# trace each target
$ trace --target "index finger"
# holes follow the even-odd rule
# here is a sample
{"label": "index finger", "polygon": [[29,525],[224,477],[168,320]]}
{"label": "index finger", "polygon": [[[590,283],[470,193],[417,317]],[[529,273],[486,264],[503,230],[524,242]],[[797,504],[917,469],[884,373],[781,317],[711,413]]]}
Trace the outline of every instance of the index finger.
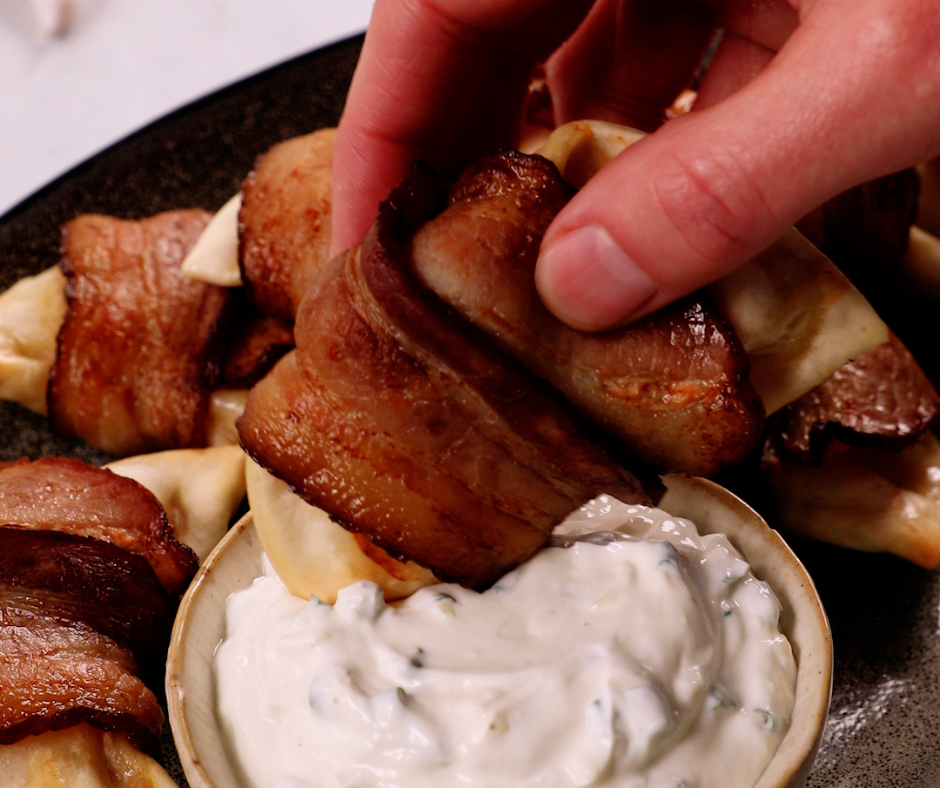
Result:
{"label": "index finger", "polygon": [[338,251],[359,242],[374,219],[379,201],[405,176],[412,162],[420,158],[446,174],[498,146],[515,144],[530,76],[536,63],[546,58],[577,26],[594,0],[377,0],[339,128],[333,162],[333,248]]}

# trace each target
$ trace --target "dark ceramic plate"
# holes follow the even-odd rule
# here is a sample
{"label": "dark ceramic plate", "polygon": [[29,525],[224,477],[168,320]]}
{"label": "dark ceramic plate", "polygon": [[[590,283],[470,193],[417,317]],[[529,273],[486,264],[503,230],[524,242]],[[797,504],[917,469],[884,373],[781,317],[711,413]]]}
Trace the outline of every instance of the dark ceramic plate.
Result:
{"label": "dark ceramic plate", "polygon": [[[362,41],[357,37],[301,57],[214,94],[164,118],[89,160],[32,196],[0,218],[0,290],[57,262],[59,224],[82,212],[99,212],[126,217],[143,217],[165,209],[196,206],[214,210],[236,191],[257,155],[279,140],[337,123]],[[795,547],[815,579],[831,620],[835,652],[835,677],[831,716],[809,786],[928,788],[940,787],[940,572],[927,572],[889,557],[865,555],[797,542]],[[61,453],[99,462],[108,458],[84,446],[52,436],[43,418],[0,402],[0,459]],[[170,739],[165,738],[164,761],[173,776],[185,785]]]}

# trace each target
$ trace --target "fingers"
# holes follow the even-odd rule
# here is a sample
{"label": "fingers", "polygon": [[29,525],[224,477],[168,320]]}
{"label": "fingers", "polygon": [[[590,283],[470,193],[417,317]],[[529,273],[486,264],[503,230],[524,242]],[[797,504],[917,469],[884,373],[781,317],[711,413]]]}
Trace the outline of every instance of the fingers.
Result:
{"label": "fingers", "polygon": [[725,31],[718,50],[700,85],[693,107],[693,111],[700,111],[714,105],[743,88],[767,68],[776,53],[750,40]]}
{"label": "fingers", "polygon": [[714,29],[715,19],[769,39],[780,28],[778,6],[793,10],[784,0],[710,0],[714,11],[698,0],[506,0],[378,0],[339,130],[334,160],[333,251],[358,243],[372,222],[379,201],[406,175],[412,161],[419,158],[448,173],[497,146],[515,144],[526,87],[534,62],[546,59],[579,25],[593,5],[589,20],[555,58],[559,88],[557,95],[561,119],[578,116],[615,118],[645,128],[655,128],[662,121],[664,110],[687,83]]}
{"label": "fingers", "polygon": [[717,29],[713,13],[700,2],[687,0],[658,0],[654,2],[639,2],[628,0],[599,0],[578,30],[552,57],[546,66],[554,103],[556,123],[585,118],[614,121],[648,131],[658,128],[665,119],[665,110],[688,84]]}
{"label": "fingers", "polygon": [[763,48],[776,52],[782,48],[799,23],[799,13],[796,7],[799,3],[786,0],[703,0],[707,5],[713,9],[718,23],[729,34],[751,42]]}
{"label": "fingers", "polygon": [[333,163],[334,184],[333,247],[338,251],[359,242],[372,222],[379,202],[404,177],[414,159],[424,160],[447,173],[497,146],[514,144],[532,69],[569,35],[592,3],[587,0],[378,0],[340,123]]}
{"label": "fingers", "polygon": [[[798,24],[798,12],[785,0],[598,0],[582,26],[549,60],[548,71],[558,122],[586,118],[615,121],[651,132],[665,120],[665,113],[696,72],[719,25],[724,29],[724,51],[732,40],[751,45],[756,51],[773,53],[781,48]],[[726,69],[726,75],[740,79],[737,70]],[[756,75],[755,66],[748,64],[751,78]],[[741,63],[741,57],[721,59]]]}
{"label": "fingers", "polygon": [[800,25],[767,68],[738,91],[707,108],[672,121],[628,150],[593,179],[560,214],[545,236],[535,278],[544,301],[559,317],[580,328],[596,330],[631,321],[707,283],[756,253],[812,207],[857,183],[909,166],[940,151],[940,14],[931,0],[815,0],[805,12]]}

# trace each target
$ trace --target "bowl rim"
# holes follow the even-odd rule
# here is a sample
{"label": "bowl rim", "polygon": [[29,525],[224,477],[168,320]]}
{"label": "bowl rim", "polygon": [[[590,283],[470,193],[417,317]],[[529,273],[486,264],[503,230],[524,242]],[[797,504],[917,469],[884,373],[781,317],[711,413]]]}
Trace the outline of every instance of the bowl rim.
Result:
{"label": "bowl rim", "polygon": [[[165,682],[169,722],[181,765],[191,788],[220,788],[217,771],[205,765],[212,762],[209,753],[205,753],[207,734],[212,740],[208,746],[216,745],[221,748],[214,755],[225,754],[231,773],[223,778],[234,788],[241,788],[244,779],[238,775],[233,754],[228,752],[225,740],[220,731],[212,737],[213,728],[199,730],[195,716],[193,712],[196,699],[187,690],[187,683],[194,670],[207,674],[209,679],[213,678],[213,658],[218,641],[212,648],[208,658],[203,654],[188,657],[190,624],[207,603],[207,589],[215,580],[223,561],[234,545],[254,542],[259,550],[256,577],[261,573],[260,543],[255,533],[253,519],[249,511],[232,526],[207,557],[182,599],[175,619],[168,651]],[[208,687],[205,694],[212,697],[212,720],[216,729],[220,727],[214,704],[215,694],[213,680],[211,691]],[[221,601],[220,607],[224,609],[225,601],[231,593],[254,582],[252,578],[237,587],[231,587]],[[219,627],[224,635],[224,618],[219,610]]]}
{"label": "bowl rim", "polygon": [[[662,478],[668,490],[659,505],[667,511],[694,521],[700,533],[725,532],[717,520],[733,515],[737,520],[737,528],[727,537],[751,565],[757,578],[768,582],[782,606],[780,627],[789,640],[798,664],[796,693],[790,728],[754,788],[796,788],[804,783],[811,769],[822,739],[831,701],[834,663],[831,629],[822,601],[809,572],[780,534],[769,526],[760,514],[740,498],[716,483],[706,479],[670,474]],[[754,550],[762,541],[774,549],[763,552]],[[768,578],[787,581],[771,583]]]}
{"label": "bowl rim", "polygon": [[[790,728],[754,788],[798,788],[809,773],[822,738],[831,698],[833,666],[831,630],[818,593],[805,567],[782,538],[745,502],[714,482],[695,477],[669,475],[664,478],[667,490],[661,505],[672,514],[694,520],[701,533],[727,532],[729,515],[735,520],[728,538],[744,555],[761,579],[775,578],[771,585],[782,605],[781,626],[791,643],[798,664],[796,695]],[[250,585],[262,572],[261,549],[250,512],[238,521],[209,555],[182,600],[173,628],[167,663],[166,692],[170,724],[182,767],[192,788],[245,788],[249,786],[225,740],[215,709],[213,656],[224,632],[223,608],[230,593]],[[241,555],[248,571],[233,573],[233,564],[224,560],[233,553]],[[200,687],[198,693],[187,692],[195,674],[213,685]],[[194,645],[190,639],[194,632],[202,639]],[[773,549],[754,552],[757,545]],[[211,697],[211,713],[204,707]]]}

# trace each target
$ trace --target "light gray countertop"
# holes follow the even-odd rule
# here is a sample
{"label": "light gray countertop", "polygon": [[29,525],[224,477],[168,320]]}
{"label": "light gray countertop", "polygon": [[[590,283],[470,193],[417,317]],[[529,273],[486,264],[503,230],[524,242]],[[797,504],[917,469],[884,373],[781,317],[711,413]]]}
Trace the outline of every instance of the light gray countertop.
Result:
{"label": "light gray countertop", "polygon": [[296,55],[365,30],[374,0],[163,0],[158,4],[135,0],[73,0],[72,22],[62,34],[43,38],[30,0],[3,0],[0,9],[0,214],[83,159],[158,117],[209,92]]}

